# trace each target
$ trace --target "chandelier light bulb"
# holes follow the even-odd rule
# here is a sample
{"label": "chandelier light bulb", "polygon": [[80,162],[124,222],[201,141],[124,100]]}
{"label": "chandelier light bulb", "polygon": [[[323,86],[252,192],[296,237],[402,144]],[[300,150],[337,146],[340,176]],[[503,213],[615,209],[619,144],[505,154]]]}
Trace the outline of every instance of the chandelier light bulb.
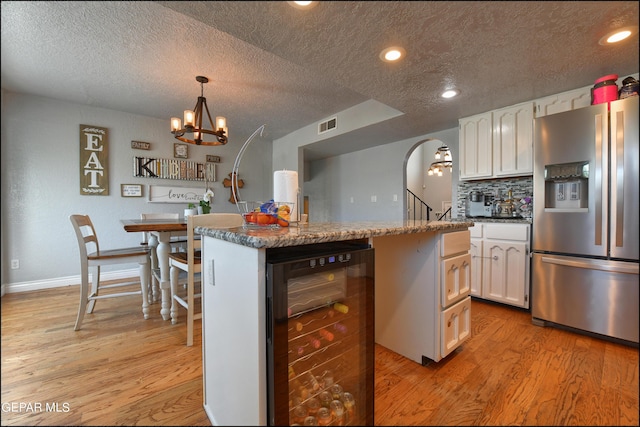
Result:
{"label": "chandelier light bulb", "polygon": [[216,117],[216,126],[217,130],[224,129],[226,128],[226,118],[221,116],[217,116],[219,117]]}
{"label": "chandelier light bulb", "polygon": [[184,121],[185,127],[190,127],[188,126],[194,127],[195,125],[195,114],[193,110],[184,110]]}
{"label": "chandelier light bulb", "polygon": [[180,119],[176,117],[172,117],[171,120],[171,132],[175,132],[180,130],[182,126],[181,124],[181,120]]}

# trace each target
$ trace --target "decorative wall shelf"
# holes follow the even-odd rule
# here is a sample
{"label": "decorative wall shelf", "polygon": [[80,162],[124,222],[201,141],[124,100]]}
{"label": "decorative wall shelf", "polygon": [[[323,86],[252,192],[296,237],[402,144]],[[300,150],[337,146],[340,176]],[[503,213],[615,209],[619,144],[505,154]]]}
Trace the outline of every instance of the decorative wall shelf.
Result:
{"label": "decorative wall shelf", "polygon": [[208,162],[206,163],[199,163],[194,161],[173,159],[167,159],[144,157],[133,157],[133,177],[155,178],[179,180],[216,182],[216,164]]}

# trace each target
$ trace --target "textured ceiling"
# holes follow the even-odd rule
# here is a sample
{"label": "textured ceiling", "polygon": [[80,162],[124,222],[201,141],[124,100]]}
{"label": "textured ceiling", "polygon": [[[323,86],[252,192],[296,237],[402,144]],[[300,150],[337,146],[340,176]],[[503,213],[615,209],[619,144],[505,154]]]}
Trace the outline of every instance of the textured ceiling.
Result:
{"label": "textured ceiling", "polygon": [[[458,118],[588,85],[605,74],[618,73],[621,78],[639,72],[638,33],[618,46],[603,47],[597,41],[614,28],[638,25],[638,2],[348,2],[321,2],[311,10],[299,10],[282,1],[256,2],[217,1],[197,2],[2,2],[2,88],[165,119],[193,106],[201,90],[194,76],[203,74],[211,80],[203,89],[213,115],[226,115],[230,129],[230,142],[239,144],[261,124],[267,123],[267,136],[276,139],[368,100],[376,100],[403,113],[397,118],[314,145],[313,155],[319,157],[456,127]],[[391,45],[403,45],[408,55],[400,64],[382,63],[378,52]],[[449,101],[437,96],[447,86],[456,86],[462,95]],[[242,141],[234,141],[234,134],[243,136]]]}

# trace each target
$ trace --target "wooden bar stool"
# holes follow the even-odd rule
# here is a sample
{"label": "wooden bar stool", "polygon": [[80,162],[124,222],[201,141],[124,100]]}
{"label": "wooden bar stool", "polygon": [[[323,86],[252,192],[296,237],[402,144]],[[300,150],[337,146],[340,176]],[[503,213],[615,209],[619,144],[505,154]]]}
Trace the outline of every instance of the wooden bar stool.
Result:
{"label": "wooden bar stool", "polygon": [[[132,295],[142,295],[142,309],[145,320],[149,317],[148,293],[150,273],[149,253],[145,247],[121,248],[105,250],[100,250],[95,229],[88,215],[70,215],[70,219],[77,237],[80,254],[81,273],[80,304],[74,330],[80,329],[85,313],[92,313],[97,299],[118,297]],[[100,290],[131,285],[137,282],[120,283],[109,285],[100,285],[100,267],[107,265],[138,263],[141,289],[142,290],[100,294]],[[91,290],[89,290],[89,268],[93,269],[91,280]]]}

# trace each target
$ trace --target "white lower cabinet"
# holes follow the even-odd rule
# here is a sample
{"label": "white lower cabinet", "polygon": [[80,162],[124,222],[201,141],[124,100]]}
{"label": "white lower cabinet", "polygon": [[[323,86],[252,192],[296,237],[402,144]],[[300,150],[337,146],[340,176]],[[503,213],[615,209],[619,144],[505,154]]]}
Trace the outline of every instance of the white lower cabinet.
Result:
{"label": "white lower cabinet", "polygon": [[472,268],[471,295],[481,298],[528,309],[530,305],[530,263],[529,259],[530,237],[530,224],[477,223],[471,229],[471,262]]}
{"label": "white lower cabinet", "polygon": [[471,298],[468,296],[461,301],[453,306],[446,309],[441,313],[441,334],[442,338],[441,343],[441,351],[442,357],[445,357],[454,350],[464,341],[470,337],[471,333],[470,311],[471,307]]}
{"label": "white lower cabinet", "polygon": [[470,235],[468,230],[459,231],[418,233],[375,237],[372,244],[375,251],[375,342],[421,364],[440,361],[471,337],[470,313],[471,301],[470,297],[472,265],[469,251]]}

